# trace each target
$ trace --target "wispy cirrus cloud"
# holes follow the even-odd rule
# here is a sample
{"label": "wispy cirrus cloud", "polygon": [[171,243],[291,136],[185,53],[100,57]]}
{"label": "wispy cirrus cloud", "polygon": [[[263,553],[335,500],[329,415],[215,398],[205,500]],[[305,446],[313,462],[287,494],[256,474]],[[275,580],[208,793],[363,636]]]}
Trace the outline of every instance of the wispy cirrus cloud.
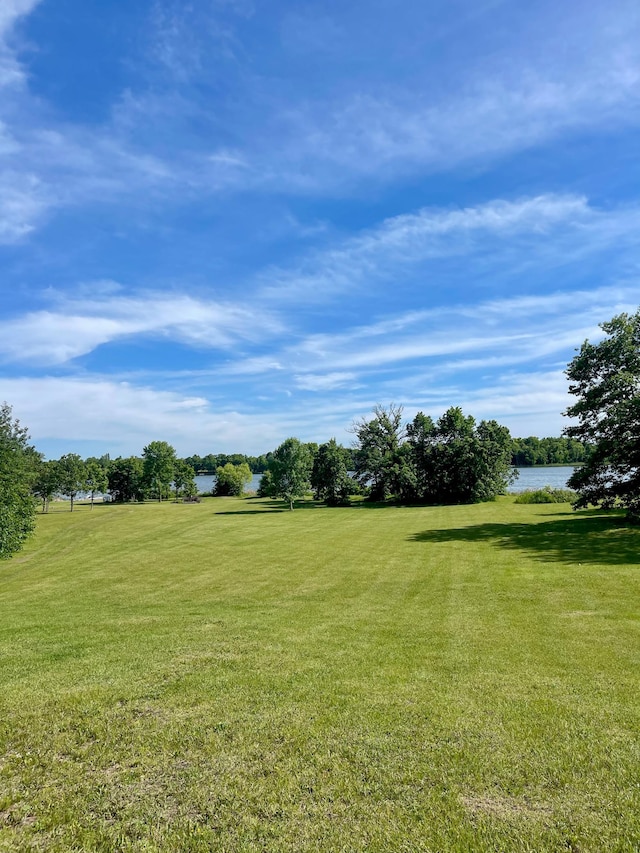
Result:
{"label": "wispy cirrus cloud", "polygon": [[382,281],[393,281],[398,288],[411,269],[437,259],[466,256],[475,260],[475,275],[482,273],[489,250],[494,251],[493,266],[499,267],[498,253],[512,254],[516,246],[522,250],[519,262],[546,264],[563,263],[605,250],[608,246],[615,245],[620,249],[634,247],[640,222],[640,209],[635,207],[605,210],[592,207],[585,196],[546,194],[512,201],[496,200],[473,207],[443,210],[426,208],[413,213],[396,216],[338,245],[311,253],[294,268],[285,269],[271,268],[263,274],[262,294],[265,298],[288,300],[294,296],[312,301],[332,300],[339,291],[353,291],[365,285],[369,295]]}
{"label": "wispy cirrus cloud", "polygon": [[23,84],[25,79],[24,70],[17,57],[13,46],[9,41],[13,29],[19,20],[30,13],[42,0],[2,0],[0,7],[0,89],[7,87],[15,87]]}
{"label": "wispy cirrus cloud", "polygon": [[354,385],[375,373],[382,388],[388,383],[408,390],[417,383],[424,387],[424,378],[481,371],[506,365],[531,364],[552,360],[566,361],[569,353],[585,339],[598,337],[601,319],[623,311],[633,311],[640,298],[639,282],[584,291],[559,291],[546,295],[506,298],[481,302],[454,304],[441,308],[386,317],[378,322],[336,333],[308,335],[281,350],[273,350],[270,358],[240,359],[221,368],[221,375],[244,376],[272,374],[276,364],[279,372],[276,381],[281,385],[287,376],[298,387],[314,391],[324,391],[341,384]]}
{"label": "wispy cirrus cloud", "polygon": [[[574,130],[608,130],[617,125],[635,126],[640,120],[640,15],[627,8],[624,29],[583,24],[591,50],[584,57],[567,52],[564,63],[534,60],[514,72],[508,51],[496,68],[474,69],[473,82],[463,78],[443,95],[434,95],[426,83],[434,70],[427,64],[412,84],[406,80],[382,91],[373,83],[336,99],[319,92],[315,98],[293,88],[279,94],[278,79],[272,80],[267,109],[264,102],[265,79],[253,69],[251,55],[242,41],[242,29],[217,7],[198,7],[189,13],[174,3],[157,3],[148,37],[156,55],[172,73],[158,81],[153,75],[119,93],[109,122],[90,127],[57,120],[27,93],[4,114],[6,129],[14,138],[14,152],[5,152],[4,166],[0,139],[0,169],[25,176],[24,202],[35,209],[4,230],[5,242],[21,239],[46,220],[45,213],[71,206],[102,206],[128,199],[131,222],[140,206],[154,211],[160,198],[165,206],[192,204],[204,198],[241,191],[340,195],[364,180],[384,183],[400,175],[433,173],[471,162],[476,163],[541,144]],[[207,84],[219,86],[220,68],[204,48],[203,33],[216,33],[220,44],[233,45],[231,60],[237,72],[224,100],[224,123],[212,114]],[[15,22],[35,8],[36,0],[4,0],[0,21],[0,77],[3,55],[9,63],[7,76],[24,73],[6,39]],[[252,10],[241,5],[233,13],[233,21],[247,19]],[[184,68],[185,79],[180,84],[175,67]],[[541,40],[539,54],[552,57]],[[194,38],[199,49],[188,49]],[[9,208],[4,217],[13,222]]]}
{"label": "wispy cirrus cloud", "polygon": [[623,64],[589,75],[588,79],[550,79],[536,72],[522,80],[509,82],[488,80],[478,85],[473,93],[448,100],[446,104],[431,104],[402,92],[395,98],[361,94],[340,105],[301,109],[288,115],[289,132],[282,135],[289,138],[286,177],[301,191],[334,189],[333,182],[345,178],[353,183],[365,176],[375,175],[384,180],[417,172],[430,173],[474,162],[486,163],[497,157],[546,143],[562,135],[580,130],[617,126],[636,126],[640,118],[640,58],[633,58]]}

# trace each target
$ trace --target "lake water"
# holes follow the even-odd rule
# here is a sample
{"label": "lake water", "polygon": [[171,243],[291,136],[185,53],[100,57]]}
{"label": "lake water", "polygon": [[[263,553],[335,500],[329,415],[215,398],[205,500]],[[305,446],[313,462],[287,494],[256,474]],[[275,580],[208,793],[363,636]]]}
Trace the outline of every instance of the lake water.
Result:
{"label": "lake water", "polygon": [[[211,493],[215,484],[215,475],[196,475],[195,480],[199,494],[207,493]],[[251,481],[246,485],[244,491],[247,492],[257,492],[262,474],[254,474]]]}
{"label": "lake water", "polygon": [[526,467],[518,469],[519,475],[518,479],[509,487],[509,492],[522,492],[528,490],[540,489],[547,485],[560,489],[567,487],[567,481],[575,469],[573,466],[553,466],[543,467]]}
{"label": "lake water", "polygon": [[[509,491],[514,492],[522,492],[526,490],[543,488],[546,484],[554,488],[565,488],[568,479],[575,469],[571,466],[550,466],[548,467],[528,467],[517,469],[519,473],[518,479],[510,486]],[[211,492],[214,487],[215,479],[214,475],[199,475],[194,478],[200,494]],[[245,492],[257,492],[262,474],[254,474],[251,481],[245,487]]]}

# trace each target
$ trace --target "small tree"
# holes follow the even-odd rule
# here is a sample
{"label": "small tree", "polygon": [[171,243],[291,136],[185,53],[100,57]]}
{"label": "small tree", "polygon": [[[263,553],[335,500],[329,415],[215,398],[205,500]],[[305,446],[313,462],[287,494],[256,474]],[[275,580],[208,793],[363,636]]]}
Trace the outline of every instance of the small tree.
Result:
{"label": "small tree", "polygon": [[59,487],[60,493],[70,498],[70,511],[73,511],[75,498],[78,493],[83,490],[86,482],[86,471],[84,463],[79,455],[71,453],[63,456],[58,461]]}
{"label": "small tree", "polygon": [[606,337],[595,345],[586,340],[566,370],[570,383],[569,391],[577,400],[564,414],[577,419],[577,424],[565,428],[565,434],[589,445],[585,466],[577,469],[568,481],[569,486],[578,492],[577,508],[592,505],[608,508],[618,506],[626,508],[629,519],[640,522],[640,309],[634,315],[623,313],[602,324]]}
{"label": "small tree", "polygon": [[262,475],[260,481],[257,494],[261,498],[272,497],[276,496],[275,488],[273,480],[273,475],[271,470],[267,469]]}
{"label": "small tree", "polygon": [[173,480],[176,461],[176,453],[174,448],[165,441],[153,441],[143,449],[143,460],[144,480],[150,492],[157,495],[158,501],[162,501],[163,495],[169,494],[170,485]]}
{"label": "small tree", "polygon": [[85,463],[85,480],[83,489],[89,492],[90,496],[91,509],[93,510],[95,494],[105,492],[108,487],[108,478],[106,470],[99,460],[90,457]]}
{"label": "small tree", "polygon": [[131,457],[125,458],[120,457],[110,461],[107,472],[109,492],[116,502],[127,502],[133,500],[142,500],[143,463],[139,457]]}
{"label": "small tree", "polygon": [[177,460],[174,466],[174,473],[173,477],[176,500],[180,497],[194,497],[197,493],[197,486],[194,479],[195,475],[193,467],[184,460]]}
{"label": "small tree", "polygon": [[284,499],[290,504],[290,510],[294,510],[294,499],[303,497],[310,488],[309,479],[313,462],[311,450],[308,445],[302,443],[296,438],[288,438],[276,449],[269,464],[273,482],[274,495]]}
{"label": "small tree", "polygon": [[51,498],[60,490],[59,480],[60,480],[57,462],[53,460],[48,461],[40,460],[37,466],[36,473],[32,488],[32,491],[35,496],[42,500],[42,513],[48,512],[49,505]]}
{"label": "small tree", "polygon": [[252,477],[251,471],[247,463],[243,463],[235,465],[228,462],[227,465],[216,467],[216,479],[215,494],[218,496],[240,496],[243,494],[245,485],[251,481]]}

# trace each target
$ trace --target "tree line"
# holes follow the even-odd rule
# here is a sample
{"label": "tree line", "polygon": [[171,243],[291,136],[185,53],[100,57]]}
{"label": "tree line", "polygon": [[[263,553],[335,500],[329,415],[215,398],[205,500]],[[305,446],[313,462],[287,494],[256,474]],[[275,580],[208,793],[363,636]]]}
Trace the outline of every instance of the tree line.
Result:
{"label": "tree line", "polygon": [[[333,439],[320,446],[289,438],[275,450],[260,484],[260,495],[284,498],[293,510],[295,500],[312,490],[316,498],[332,505],[348,503],[351,495],[358,491],[371,501],[398,501],[430,504],[469,503],[492,499],[505,492],[515,475],[511,463],[511,437],[507,428],[494,421],[476,422],[472,416],[465,416],[459,407],[452,407],[436,421],[420,412],[408,423],[403,422],[403,408],[392,404],[387,407],[379,406],[374,409],[374,418],[357,421],[352,428],[356,438],[355,454],[351,454]],[[348,465],[353,465],[353,476],[349,470]]]}
{"label": "tree line", "polygon": [[[586,460],[587,448],[584,443],[573,438],[564,437],[543,437],[530,436],[525,438],[512,437],[511,466],[524,467],[538,465],[562,465],[581,464]],[[185,457],[184,461],[192,467],[197,474],[215,475],[217,468],[229,464],[234,465],[247,464],[252,474],[262,474],[267,471],[273,456],[273,450],[258,456],[251,456],[237,453],[231,454],[208,454],[204,456],[196,455]],[[348,470],[356,471],[357,447],[344,447]]]}
{"label": "tree line", "polygon": [[294,500],[312,488],[317,499],[333,504],[344,502],[357,489],[373,500],[394,499],[427,503],[465,503],[491,499],[505,490],[513,475],[512,465],[583,462],[568,482],[578,493],[577,507],[625,508],[629,519],[640,523],[640,309],[634,314],[623,313],[600,325],[605,335],[596,345],[586,340],[567,368],[570,394],[577,399],[564,413],[575,420],[559,439],[512,439],[507,429],[493,420],[477,422],[453,406],[436,421],[420,412],[409,423],[402,423],[402,406],[376,407],[373,418],[354,423],[355,448],[343,448],[333,439],[320,446],[289,438],[272,453],[259,457],[209,455],[205,468],[202,457],[177,458],[174,448],[164,441],[151,442],[140,457],[82,459],[78,454],[66,454],[58,460],[47,461],[30,445],[27,431],[13,416],[9,404],[0,404],[0,559],[17,552],[34,527],[35,497],[41,499],[44,511],[55,494],[69,496],[71,511],[78,492],[94,495],[107,490],[118,501],[167,498],[172,487],[175,496],[188,499],[196,494],[195,472],[215,468],[217,494],[241,494],[253,471],[264,469],[259,493],[285,498],[293,509]]}
{"label": "tree line", "polygon": [[[78,494],[88,495],[92,508],[96,494],[108,494],[114,502],[142,501],[146,499],[194,499],[197,494],[195,475],[205,473],[215,476],[214,495],[241,495],[255,473],[263,473],[260,495],[275,495],[273,481],[281,466],[279,449],[259,456],[239,454],[212,454],[179,458],[171,445],[163,441],[153,441],[143,449],[142,455],[111,459],[109,455],[84,459],[73,453],[63,455],[60,459],[46,461],[32,448],[28,448],[31,470],[31,493],[41,501],[43,513],[47,511],[51,500],[58,495],[69,498],[71,512]],[[459,496],[441,493],[446,478],[440,477],[440,487],[427,489],[425,475],[419,466],[427,464],[424,449],[419,462],[415,447],[418,431],[426,427],[428,420],[422,413],[403,431],[398,420],[402,410],[391,406],[388,411],[379,406],[373,421],[360,423],[356,447],[342,447],[333,440],[327,444],[307,443],[308,470],[304,480],[307,489],[319,498],[333,503],[344,501],[346,492],[363,492],[377,498],[387,499],[393,494],[400,498],[427,501],[458,500]],[[509,465],[583,462],[586,455],[585,445],[573,438],[515,439],[505,436],[502,452]],[[393,451],[371,450],[371,433],[376,430],[381,434],[386,431],[389,447],[398,445]],[[5,433],[11,424],[10,408],[5,403],[3,411]],[[444,420],[439,419],[439,435],[445,435]],[[396,473],[381,473],[386,466]],[[413,453],[412,461],[407,461],[407,453]],[[399,449],[406,437],[406,447]],[[450,409],[447,417],[458,410]]]}

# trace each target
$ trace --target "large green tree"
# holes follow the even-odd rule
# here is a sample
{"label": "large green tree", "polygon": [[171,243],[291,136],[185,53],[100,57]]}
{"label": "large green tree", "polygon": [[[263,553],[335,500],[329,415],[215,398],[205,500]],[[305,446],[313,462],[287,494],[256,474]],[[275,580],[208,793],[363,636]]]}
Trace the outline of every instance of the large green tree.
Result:
{"label": "large green tree", "polygon": [[52,498],[59,490],[59,480],[60,480],[57,461],[53,460],[46,461],[40,460],[37,465],[34,480],[32,486],[32,493],[42,501],[42,513],[48,512],[49,504]]}
{"label": "large green tree", "polygon": [[309,480],[313,462],[312,448],[293,437],[285,440],[274,452],[269,464],[273,487],[273,494],[286,500],[293,511],[295,499],[303,497],[310,488]]}
{"label": "large green tree", "polygon": [[512,441],[508,429],[494,421],[482,421],[477,425],[473,416],[465,416],[460,407],[451,407],[434,423],[420,412],[408,429],[416,478],[416,497],[423,502],[444,504],[471,503],[489,500],[504,492],[513,478],[511,465]]}
{"label": "large green tree", "polygon": [[354,485],[353,481],[349,475],[347,467],[350,457],[346,450],[333,438],[328,442],[321,445],[315,455],[311,475],[311,483],[317,500],[324,500],[328,504],[333,506],[348,502],[349,495]]}
{"label": "large green tree", "polygon": [[181,497],[186,498],[191,498],[197,496],[197,485],[195,481],[195,474],[194,467],[184,459],[180,459],[175,461],[173,479],[176,500]]}
{"label": "large green tree", "polygon": [[159,501],[169,494],[169,488],[174,476],[176,460],[176,450],[165,441],[153,441],[143,449],[143,462],[144,480],[150,492],[156,496]]}
{"label": "large green tree", "polygon": [[108,481],[108,489],[114,501],[121,502],[128,502],[134,500],[142,500],[143,494],[143,464],[141,458],[133,456],[124,458],[120,457],[110,461],[107,469]]}
{"label": "large green tree", "polygon": [[12,415],[12,409],[6,402],[0,405],[0,558],[7,558],[19,550],[35,526],[35,505],[31,490],[39,457],[33,447],[28,444],[28,432]]}
{"label": "large green tree", "polygon": [[640,521],[640,309],[634,314],[623,313],[602,324],[605,337],[596,344],[585,341],[567,369],[570,393],[576,397],[576,402],[564,413],[578,421],[565,429],[566,435],[590,445],[585,465],[575,470],[568,484],[578,492],[577,508],[592,505],[608,508],[618,506],[626,508],[630,520]]}
{"label": "large green tree", "polygon": [[411,494],[415,489],[414,474],[405,440],[405,431],[402,421],[403,407],[392,404],[387,408],[378,405],[373,410],[374,418],[370,420],[362,419],[353,426],[352,431],[356,434],[358,442],[358,450],[355,457],[357,478],[361,485],[369,488],[371,500],[385,500],[392,496],[403,498]]}

